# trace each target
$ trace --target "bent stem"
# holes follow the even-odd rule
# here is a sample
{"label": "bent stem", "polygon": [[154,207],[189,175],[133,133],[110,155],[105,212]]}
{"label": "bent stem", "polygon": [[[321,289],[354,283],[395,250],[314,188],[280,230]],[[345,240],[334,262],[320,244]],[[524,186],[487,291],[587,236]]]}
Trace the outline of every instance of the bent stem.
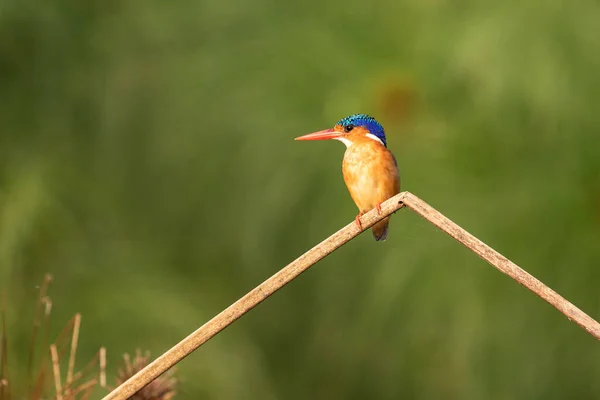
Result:
{"label": "bent stem", "polygon": [[381,204],[381,213],[377,210],[372,210],[360,217],[361,230],[354,221],[327,238],[265,281],[220,313],[108,394],[102,400],[125,400],[194,351],[243,315],[304,272],[313,265],[375,224],[405,206],[414,211],[422,217],[461,243],[496,268],[533,292],[553,306],[596,338],[600,340],[600,324],[547,286],[453,222],[421,199],[409,192],[402,192]]}

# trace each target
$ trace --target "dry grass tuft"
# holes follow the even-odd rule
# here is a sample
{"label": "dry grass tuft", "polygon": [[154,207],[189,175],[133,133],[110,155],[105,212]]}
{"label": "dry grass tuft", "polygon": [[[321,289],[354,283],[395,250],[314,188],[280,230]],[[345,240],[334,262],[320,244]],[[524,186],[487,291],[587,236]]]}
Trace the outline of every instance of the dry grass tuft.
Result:
{"label": "dry grass tuft", "polygon": [[[5,305],[2,310],[2,327],[0,351],[2,360],[0,370],[0,400],[11,400],[12,396],[32,400],[38,400],[52,398],[59,400],[84,400],[89,398],[92,392],[100,382],[105,382],[105,351],[102,347],[83,369],[76,371],[75,364],[81,321],[81,315],[77,314],[66,324],[54,342],[50,344],[50,319],[52,308],[52,300],[47,294],[48,287],[52,280],[51,275],[47,274],[42,282],[34,314],[34,319],[27,364],[27,376],[25,388],[19,394],[19,389],[12,386],[8,371],[8,363],[7,348],[8,336],[6,332]],[[64,380],[61,372],[61,364],[66,364],[66,376]]]}
{"label": "dry grass tuft", "polygon": [[[51,298],[47,295],[48,287],[53,278],[48,273],[43,280],[35,307],[34,320],[27,362],[27,376],[25,388],[16,388],[10,383],[14,381],[9,375],[8,366],[8,337],[6,331],[6,303],[2,297],[0,341],[0,400],[22,399],[35,400],[49,399],[64,400],[82,400],[89,399],[93,391],[98,387],[106,388],[106,350],[103,346],[82,369],[76,370],[75,365],[81,325],[81,314],[77,313],[64,327],[54,341],[50,344],[50,318],[52,307]],[[175,395],[177,382],[172,372],[157,380],[132,398],[138,400],[169,400]],[[118,385],[149,363],[149,354],[142,356],[139,350],[131,364],[129,356],[125,355],[125,369],[120,369],[116,379]]]}

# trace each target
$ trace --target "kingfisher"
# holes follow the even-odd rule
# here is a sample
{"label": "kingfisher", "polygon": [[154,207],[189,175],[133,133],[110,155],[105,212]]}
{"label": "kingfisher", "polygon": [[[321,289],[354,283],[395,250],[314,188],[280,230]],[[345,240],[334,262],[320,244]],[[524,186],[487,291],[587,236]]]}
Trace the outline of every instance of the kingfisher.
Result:
{"label": "kingfisher", "polygon": [[[323,130],[295,138],[295,140],[337,140],[345,144],[346,148],[342,164],[342,171],[344,180],[351,197],[358,208],[359,212],[355,219],[356,226],[362,231],[360,218],[364,213],[375,208],[381,213],[381,203],[400,192],[400,181],[397,163],[395,158],[388,148],[384,128],[372,116],[365,114],[354,114],[342,119],[332,128]],[[389,216],[372,226],[372,232],[376,241],[384,241],[388,236]]]}

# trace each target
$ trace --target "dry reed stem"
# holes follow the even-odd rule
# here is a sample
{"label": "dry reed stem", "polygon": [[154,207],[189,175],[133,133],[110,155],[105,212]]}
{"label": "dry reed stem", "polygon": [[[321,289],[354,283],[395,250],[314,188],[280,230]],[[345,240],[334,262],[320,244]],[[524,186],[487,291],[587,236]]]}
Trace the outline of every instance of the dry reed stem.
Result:
{"label": "dry reed stem", "polygon": [[101,347],[99,353],[100,362],[99,360],[100,368],[100,376],[99,378],[101,387],[106,387],[106,349],[105,347]]}
{"label": "dry reed stem", "polygon": [[316,263],[378,222],[406,205],[425,219],[461,243],[502,272],[515,280],[545,300],[596,338],[600,340],[600,324],[538,280],[444,216],[425,202],[409,192],[403,192],[383,202],[380,214],[374,209],[361,216],[362,231],[352,222],[326,239],[272,276],[181,341],[103,398],[103,400],[125,400],[152,381],[253,308]]}
{"label": "dry reed stem", "polygon": [[71,349],[69,357],[67,376],[66,385],[70,387],[73,381],[73,376],[75,363],[76,353],[78,342],[79,332],[81,320],[81,314],[77,313],[74,318],[71,345]]}
{"label": "dry reed stem", "polygon": [[600,324],[581,310],[530,274],[469,233],[418,197],[409,192],[405,192],[404,202],[406,206],[468,248],[484,260],[528,289],[549,303],[568,318],[576,323],[597,339],[600,339]]}
{"label": "dry reed stem", "polygon": [[52,363],[52,367],[54,376],[56,395],[56,400],[62,400],[62,391],[61,382],[60,369],[59,358],[57,348],[55,344],[51,344],[50,348]]}

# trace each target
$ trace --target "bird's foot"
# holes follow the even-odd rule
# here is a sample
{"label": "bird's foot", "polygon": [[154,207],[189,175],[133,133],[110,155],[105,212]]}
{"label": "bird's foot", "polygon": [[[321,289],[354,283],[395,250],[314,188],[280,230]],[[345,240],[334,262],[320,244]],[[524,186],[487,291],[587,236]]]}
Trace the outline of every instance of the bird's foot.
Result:
{"label": "bird's foot", "polygon": [[382,212],[381,206],[382,202],[376,204],[376,208],[379,214],[383,213]]}
{"label": "bird's foot", "polygon": [[362,231],[362,225],[360,219],[360,217],[365,213],[361,211],[356,217],[355,220],[356,226],[357,224],[358,229]]}

